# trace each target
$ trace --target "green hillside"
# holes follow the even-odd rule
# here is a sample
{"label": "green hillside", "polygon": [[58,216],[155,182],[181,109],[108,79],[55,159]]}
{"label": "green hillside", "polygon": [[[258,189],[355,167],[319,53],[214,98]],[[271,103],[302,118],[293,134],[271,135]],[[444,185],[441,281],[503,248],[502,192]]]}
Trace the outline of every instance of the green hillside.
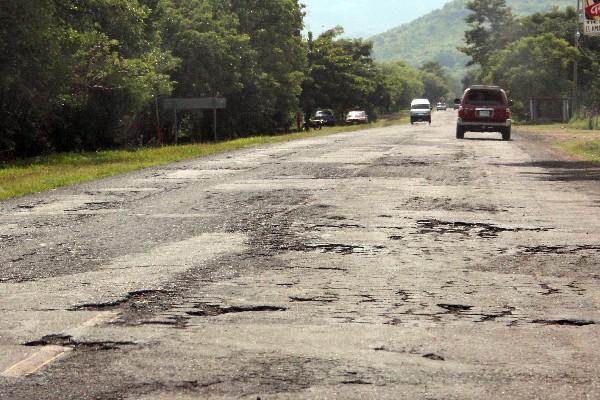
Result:
{"label": "green hillside", "polygon": [[[437,61],[448,70],[453,77],[460,78],[464,73],[464,67],[469,59],[456,48],[463,45],[464,34],[466,27],[464,20],[468,12],[465,7],[466,0],[455,0],[447,3],[444,7],[414,21],[370,38],[374,44],[374,57],[379,60],[386,61],[403,60],[415,66],[419,66],[428,61]],[[507,2],[517,14],[523,15],[546,10],[554,6],[564,7],[577,5],[575,0],[508,0]]]}

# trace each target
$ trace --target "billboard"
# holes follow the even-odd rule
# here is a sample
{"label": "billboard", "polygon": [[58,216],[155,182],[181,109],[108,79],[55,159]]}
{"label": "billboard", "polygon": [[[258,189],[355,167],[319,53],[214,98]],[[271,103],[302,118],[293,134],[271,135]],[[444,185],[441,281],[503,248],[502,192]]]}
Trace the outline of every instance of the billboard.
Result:
{"label": "billboard", "polygon": [[581,0],[581,9],[583,13],[584,35],[593,36],[600,36],[600,0]]}

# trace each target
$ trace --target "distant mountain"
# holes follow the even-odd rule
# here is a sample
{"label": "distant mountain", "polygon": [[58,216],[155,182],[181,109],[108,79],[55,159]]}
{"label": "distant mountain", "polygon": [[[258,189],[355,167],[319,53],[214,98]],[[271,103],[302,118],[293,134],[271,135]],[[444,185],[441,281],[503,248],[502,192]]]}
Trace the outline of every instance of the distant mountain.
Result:
{"label": "distant mountain", "polygon": [[400,0],[302,0],[299,2],[304,4],[306,13],[305,20],[305,32],[309,31],[317,35],[338,25],[345,28],[345,37],[369,37],[413,20],[418,17],[441,7],[450,0],[419,0],[412,2]]}
{"label": "distant mountain", "polygon": [[[428,61],[437,61],[448,70],[456,78],[460,78],[464,73],[464,67],[469,59],[456,48],[464,45],[464,33],[467,28],[465,21],[468,11],[465,6],[466,0],[455,0],[448,3],[443,7],[413,21],[371,38],[374,44],[374,58],[383,61],[403,60],[412,65],[419,66]],[[554,6],[564,7],[577,5],[574,0],[507,0],[507,4],[512,7],[516,14],[524,15],[547,10]]]}

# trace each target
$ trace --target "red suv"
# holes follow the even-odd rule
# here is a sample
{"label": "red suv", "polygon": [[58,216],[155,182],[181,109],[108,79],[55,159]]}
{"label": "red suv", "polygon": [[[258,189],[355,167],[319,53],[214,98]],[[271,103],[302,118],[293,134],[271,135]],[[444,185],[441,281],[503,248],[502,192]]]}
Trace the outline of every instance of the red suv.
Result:
{"label": "red suv", "polygon": [[511,136],[511,128],[512,124],[510,107],[513,103],[508,99],[504,90],[496,86],[491,86],[475,85],[465,90],[458,112],[458,118],[456,132],[456,139],[463,139],[465,132],[469,131],[476,132],[501,132],[503,140],[510,140]]}

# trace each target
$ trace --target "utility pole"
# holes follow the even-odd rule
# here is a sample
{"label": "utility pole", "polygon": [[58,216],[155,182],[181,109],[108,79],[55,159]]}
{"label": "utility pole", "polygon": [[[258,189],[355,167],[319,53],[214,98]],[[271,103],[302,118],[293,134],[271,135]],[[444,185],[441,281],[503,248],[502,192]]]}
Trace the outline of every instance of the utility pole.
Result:
{"label": "utility pole", "polygon": [[[578,58],[575,58],[573,65],[573,80],[572,103],[572,114],[571,118],[577,116],[578,104]],[[581,34],[580,30],[581,10],[581,0],[576,0],[577,18],[576,24],[575,35],[575,46],[579,51]]]}

